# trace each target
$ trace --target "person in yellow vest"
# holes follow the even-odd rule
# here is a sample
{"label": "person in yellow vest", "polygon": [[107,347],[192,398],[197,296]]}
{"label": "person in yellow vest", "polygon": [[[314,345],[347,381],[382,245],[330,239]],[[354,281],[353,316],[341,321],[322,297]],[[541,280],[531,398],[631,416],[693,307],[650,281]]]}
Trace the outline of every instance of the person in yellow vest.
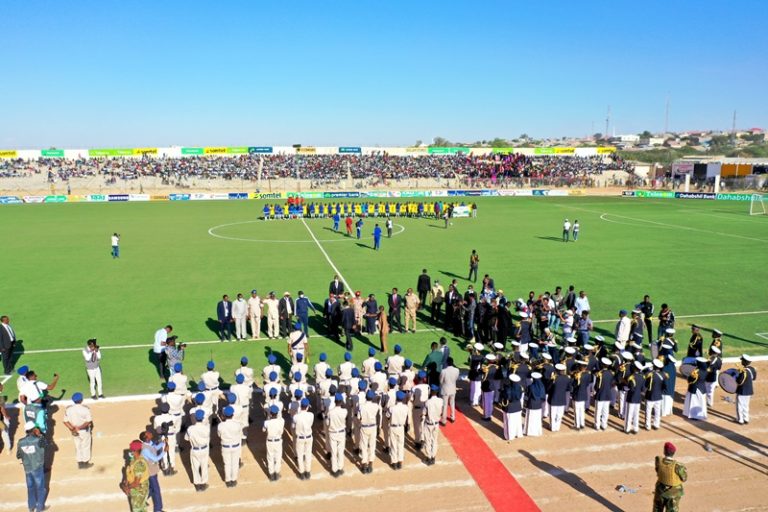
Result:
{"label": "person in yellow vest", "polygon": [[676,452],[676,447],[670,442],[664,443],[664,457],[656,456],[655,461],[655,467],[657,475],[657,482],[655,487],[653,507],[653,512],[677,512],[679,509],[679,504],[680,500],[684,494],[683,488],[683,484],[687,479],[687,471],[685,466],[673,459]]}
{"label": "person in yellow vest", "polygon": [[269,207],[269,217],[270,219],[274,219],[275,217],[275,206],[274,204],[270,204]]}

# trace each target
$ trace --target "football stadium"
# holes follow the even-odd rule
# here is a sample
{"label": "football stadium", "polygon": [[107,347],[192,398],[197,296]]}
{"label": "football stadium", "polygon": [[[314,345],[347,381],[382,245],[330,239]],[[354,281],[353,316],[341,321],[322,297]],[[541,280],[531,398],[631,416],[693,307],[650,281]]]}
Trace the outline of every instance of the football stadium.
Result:
{"label": "football stadium", "polygon": [[[196,129],[192,145],[174,145],[163,133],[179,123],[113,128],[90,119],[76,138],[64,125],[19,124],[20,114],[10,105],[12,124],[0,127],[0,213],[3,283],[0,299],[0,434],[0,511],[168,510],[358,510],[387,511],[399,506],[438,511],[765,510],[768,439],[765,373],[768,369],[768,168],[761,129],[737,130],[713,133],[664,131],[629,137],[604,134],[582,138],[529,137],[473,143],[362,144],[348,134],[324,145],[291,144],[278,122],[257,138],[237,128]],[[31,19],[26,7],[13,3],[9,11],[15,19]],[[21,31],[8,28],[0,42],[21,42]],[[681,139],[702,154],[675,152]],[[70,68],[62,74],[84,85],[86,78]],[[71,145],[48,146],[51,131]],[[318,142],[334,133],[315,127]],[[15,93],[29,99],[43,89]],[[97,101],[118,101],[109,92]],[[47,22],[32,23],[43,34]]]}

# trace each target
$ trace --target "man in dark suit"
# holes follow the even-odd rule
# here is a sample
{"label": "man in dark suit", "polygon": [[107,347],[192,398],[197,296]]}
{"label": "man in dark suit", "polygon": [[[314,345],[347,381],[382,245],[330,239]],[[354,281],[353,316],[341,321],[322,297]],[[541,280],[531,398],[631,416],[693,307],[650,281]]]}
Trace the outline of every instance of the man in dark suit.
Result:
{"label": "man in dark suit", "polygon": [[401,333],[404,333],[401,321],[401,312],[403,297],[398,294],[398,289],[393,287],[392,292],[388,300],[389,310],[389,320],[391,331],[397,330]]}
{"label": "man in dark suit", "polygon": [[333,293],[329,293],[329,298],[325,300],[323,313],[325,318],[329,333],[329,337],[338,341],[339,337],[338,328],[341,314],[339,301],[338,301]]}
{"label": "man in dark suit", "polygon": [[454,307],[457,301],[460,300],[460,297],[452,283],[449,287],[445,297],[446,312],[445,321],[445,328],[450,329],[454,322],[453,315],[454,317]]}
{"label": "man in dark suit", "polygon": [[345,301],[343,310],[341,316],[341,323],[344,331],[346,342],[346,350],[350,351],[353,349],[352,340],[356,332],[356,327],[357,327],[354,308],[352,307]]}
{"label": "man in dark suit", "polygon": [[217,303],[217,316],[220,328],[219,335],[221,341],[230,341],[232,333],[232,302],[228,300],[228,295],[223,295],[222,300]]}
{"label": "man in dark suit", "polygon": [[8,316],[3,315],[0,319],[0,354],[2,357],[2,361],[5,375],[11,375],[13,371],[13,366],[12,361],[13,353],[17,340],[15,332],[10,325],[10,321]]}
{"label": "man in dark suit", "polygon": [[425,308],[426,301],[427,295],[431,288],[431,278],[427,273],[427,269],[423,269],[422,274],[418,277],[417,286],[417,290],[420,302],[419,309]]}
{"label": "man in dark suit", "polygon": [[295,307],[294,302],[290,295],[290,292],[286,291],[278,304],[279,324],[280,336],[285,339],[291,331],[292,323],[292,318],[295,312]]}
{"label": "man in dark suit", "polygon": [[329,287],[329,294],[332,294],[339,298],[344,292],[344,284],[340,280],[338,275],[335,275],[333,281],[330,282]]}

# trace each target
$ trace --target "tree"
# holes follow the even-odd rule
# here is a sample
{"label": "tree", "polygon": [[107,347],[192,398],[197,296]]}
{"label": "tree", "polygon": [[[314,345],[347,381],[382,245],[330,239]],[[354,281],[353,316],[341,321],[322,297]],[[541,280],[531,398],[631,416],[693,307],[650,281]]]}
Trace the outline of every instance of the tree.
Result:
{"label": "tree", "polygon": [[447,139],[438,136],[433,139],[432,147],[451,147],[452,143]]}
{"label": "tree", "polygon": [[642,138],[651,138],[653,134],[649,131],[648,130],[644,130],[639,136]]}
{"label": "tree", "polygon": [[603,134],[599,132],[593,134],[593,139],[598,140],[603,138]]}
{"label": "tree", "polygon": [[529,138],[528,134],[524,133],[519,136],[520,141],[521,140],[528,140]]}
{"label": "tree", "polygon": [[490,146],[495,148],[508,147],[510,146],[510,143],[506,140],[502,138],[497,137],[490,141]]}
{"label": "tree", "polygon": [[422,140],[416,140],[415,145],[413,146],[418,147],[420,147],[422,144],[423,143]]}

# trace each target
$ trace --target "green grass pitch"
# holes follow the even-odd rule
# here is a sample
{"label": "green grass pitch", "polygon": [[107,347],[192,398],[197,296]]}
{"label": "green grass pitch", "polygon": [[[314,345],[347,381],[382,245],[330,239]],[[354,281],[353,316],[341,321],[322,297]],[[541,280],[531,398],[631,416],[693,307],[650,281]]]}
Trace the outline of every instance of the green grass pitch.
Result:
{"label": "green grass pitch", "polygon": [[[158,392],[160,383],[147,359],[155,330],[170,322],[183,341],[216,340],[210,327],[220,295],[259,289],[259,293],[303,290],[320,308],[334,271],[301,221],[257,221],[264,203],[260,201],[13,205],[0,207],[2,231],[0,313],[9,315],[25,349],[16,365],[29,364],[46,381],[55,370],[62,375],[61,389],[88,391],[82,357],[78,351],[36,352],[53,349],[82,348],[87,337],[97,337],[101,346],[142,345],[136,348],[105,350],[102,363],[106,396]],[[395,219],[397,236],[383,240],[381,252],[371,251],[373,219],[366,220],[362,242],[331,232],[331,220],[307,220],[307,224],[353,289],[376,294],[381,303],[394,285],[402,291],[415,285],[422,267],[446,285],[457,276],[462,292],[466,289],[467,257],[473,248],[480,252],[480,276],[488,272],[511,299],[571,284],[588,292],[596,321],[597,330],[611,335],[619,308],[631,309],[648,292],[657,307],[667,301],[679,316],[768,311],[768,217],[749,217],[746,202],[577,197],[545,198],[482,198],[477,219],[455,219],[449,230],[433,219]],[[685,345],[689,323],[697,323],[724,331],[725,355],[768,352],[768,313],[678,319],[679,338]],[[285,352],[284,340],[191,345],[184,369],[195,380],[212,354],[228,382],[242,355],[250,356],[252,366],[260,369],[270,348]],[[428,316],[423,316],[418,334],[390,336],[389,345],[402,344],[406,355],[419,364],[442,330],[429,330]],[[323,350],[333,364],[340,362],[344,348],[325,338],[320,315],[312,322],[320,336],[311,336],[311,364]],[[581,235],[577,244],[559,242],[564,217],[580,220]],[[109,235],[116,230],[122,235],[120,260],[110,258]],[[363,338],[357,340],[354,355],[358,364],[366,357],[367,345]],[[462,340],[449,338],[454,355],[462,349]],[[214,232],[225,239],[209,235],[209,228],[227,224]]]}

